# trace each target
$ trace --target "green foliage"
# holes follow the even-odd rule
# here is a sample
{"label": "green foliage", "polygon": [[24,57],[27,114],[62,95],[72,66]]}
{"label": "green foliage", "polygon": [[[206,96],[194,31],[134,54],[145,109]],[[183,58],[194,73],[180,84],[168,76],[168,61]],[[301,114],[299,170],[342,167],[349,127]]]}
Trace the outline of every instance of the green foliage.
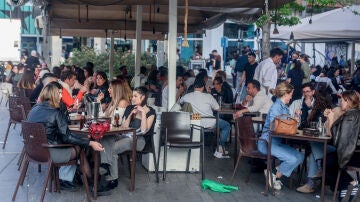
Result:
{"label": "green foliage", "polygon": [[[73,56],[69,64],[71,65],[73,64],[77,66],[82,67],[89,61],[94,63],[95,70],[100,70],[108,72],[109,64],[109,59],[110,51],[107,50],[105,53],[98,53],[92,48],[86,47],[82,47],[81,50],[77,49],[73,49]],[[118,69],[120,66],[127,65],[129,74],[134,75],[135,63],[135,55],[129,52],[125,52],[115,51],[114,54],[114,75],[120,74]],[[151,65],[156,63],[156,58],[145,53],[141,57],[141,65],[147,66],[147,67]]]}
{"label": "green foliage", "polygon": [[[306,8],[295,1],[286,4],[276,10],[270,10],[269,13],[269,17],[265,14],[261,15],[258,19],[256,23],[257,27],[261,27],[270,21],[271,23],[275,23],[275,22],[279,25],[285,25],[292,26],[300,23],[300,19],[294,15],[297,12],[301,12],[305,10]],[[314,10],[330,6],[335,6],[333,5],[339,4],[343,6],[352,5],[354,2],[354,0],[313,0],[313,3],[312,1],[308,1],[308,6],[309,6],[313,5],[312,9]]]}
{"label": "green foliage", "polygon": [[265,15],[261,15],[256,22],[257,27],[262,27],[270,20],[269,16],[268,16],[264,14]]}

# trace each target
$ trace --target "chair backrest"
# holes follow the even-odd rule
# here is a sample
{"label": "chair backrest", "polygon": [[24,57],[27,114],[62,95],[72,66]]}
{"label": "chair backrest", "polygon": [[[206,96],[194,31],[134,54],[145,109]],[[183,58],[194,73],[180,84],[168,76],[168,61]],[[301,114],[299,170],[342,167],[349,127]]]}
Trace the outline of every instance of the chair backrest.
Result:
{"label": "chair backrest", "polygon": [[20,97],[20,102],[19,104],[23,106],[25,112],[26,118],[32,108],[30,99],[27,97]]}
{"label": "chair backrest", "polygon": [[12,121],[20,123],[22,121],[26,119],[26,114],[24,109],[22,105],[19,105],[13,108],[9,108],[10,121],[11,119]]}
{"label": "chair backrest", "polygon": [[183,142],[192,141],[191,131],[190,120],[190,113],[186,112],[163,112],[161,116],[161,131],[162,135],[165,135],[165,131],[167,128],[168,140],[169,142],[176,141],[180,142],[181,141]]}
{"label": "chair backrest", "polygon": [[22,105],[25,112],[25,116],[26,118],[31,109],[32,108],[30,99],[27,97],[18,96],[13,94],[9,96],[9,109],[11,108],[15,108],[20,105]]}
{"label": "chair backrest", "polygon": [[13,95],[17,96],[21,96],[24,95],[23,91],[21,89],[14,85],[13,88]]}
{"label": "chair backrest", "polygon": [[240,117],[235,120],[236,122],[236,132],[237,132],[240,145],[240,148],[243,153],[249,153],[257,150],[256,140],[252,138],[256,138],[255,133],[253,126],[253,124],[252,117]]}
{"label": "chair backrest", "polygon": [[41,123],[35,123],[26,121],[22,121],[22,132],[24,140],[24,145],[25,151],[29,158],[35,161],[40,162],[47,162],[50,158],[49,152],[47,148],[43,147],[42,144],[48,144],[48,142],[46,134],[44,125]]}
{"label": "chair backrest", "polygon": [[20,97],[15,95],[9,95],[9,108],[14,108],[19,105],[20,105]]}

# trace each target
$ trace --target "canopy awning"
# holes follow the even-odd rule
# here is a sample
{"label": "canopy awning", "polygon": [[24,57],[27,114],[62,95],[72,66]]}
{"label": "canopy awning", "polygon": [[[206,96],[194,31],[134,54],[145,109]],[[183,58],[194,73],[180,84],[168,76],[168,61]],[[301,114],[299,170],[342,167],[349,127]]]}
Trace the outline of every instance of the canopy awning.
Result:
{"label": "canopy awning", "polygon": [[[60,32],[62,35],[81,36],[104,37],[107,30],[113,30],[119,33],[127,33],[126,38],[133,38],[131,31],[136,30],[136,5],[143,5],[142,24],[142,30],[145,38],[163,38],[165,33],[168,33],[168,8],[169,0],[163,0],[152,1],[146,0],[66,0],[40,0],[45,6],[49,21],[50,35],[58,35]],[[189,0],[189,12],[187,24],[188,28],[188,33],[202,33],[204,29],[209,29],[217,27],[227,20],[230,20],[239,23],[245,24],[252,23],[261,15],[264,4],[264,0],[245,0],[241,1],[235,0],[211,1],[195,0]],[[177,28],[179,34],[184,32],[185,0],[178,0],[178,23]],[[292,0],[277,0],[277,2],[271,0],[268,6],[273,7],[282,5]]]}
{"label": "canopy awning", "polygon": [[[353,6],[335,9],[333,10],[302,19],[300,24],[291,27],[289,26],[278,26],[279,34],[271,34],[271,39],[291,40],[309,42],[315,42],[338,41],[351,41],[360,39],[360,15],[356,15],[353,11],[360,11],[360,5],[353,5]],[[312,23],[310,25],[309,20],[311,19]]]}

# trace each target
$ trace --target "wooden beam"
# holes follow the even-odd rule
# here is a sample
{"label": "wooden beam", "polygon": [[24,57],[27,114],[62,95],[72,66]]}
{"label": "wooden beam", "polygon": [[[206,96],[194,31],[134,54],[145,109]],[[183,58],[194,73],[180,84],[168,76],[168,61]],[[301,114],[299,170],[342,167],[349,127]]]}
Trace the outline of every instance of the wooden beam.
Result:
{"label": "wooden beam", "polygon": [[[103,30],[107,29],[116,30],[125,30],[125,21],[113,20],[90,20],[87,22],[83,20],[80,24],[76,19],[67,19],[53,18],[51,22],[51,28],[66,29],[82,29]],[[142,31],[152,31],[154,27],[156,32],[168,32],[169,24],[161,24],[159,23],[155,24],[151,24],[144,22],[142,24]],[[195,33],[202,30],[202,25],[200,24],[198,25],[188,25],[188,33]],[[126,30],[136,30],[136,22],[132,21],[126,21]],[[177,27],[179,30],[183,30],[183,25],[178,23]]]}
{"label": "wooden beam", "polygon": [[[189,2],[189,6],[210,7],[241,8],[241,7],[256,8],[264,8],[264,0],[231,0],[211,1],[197,0],[193,0]],[[116,5],[127,5],[132,6],[141,5],[145,6],[146,5],[151,5],[155,3],[151,0],[124,0],[120,1],[108,0],[78,0],[48,0],[49,3],[55,3],[72,4],[76,4],[80,3],[84,5],[87,4],[95,6]],[[156,2],[158,5],[169,6],[169,0],[157,0]],[[294,0],[277,0],[276,6],[281,6],[286,3],[293,1]],[[179,0],[177,7],[181,7],[185,6],[185,0]],[[269,5],[271,9],[275,7],[275,1],[271,1]]]}

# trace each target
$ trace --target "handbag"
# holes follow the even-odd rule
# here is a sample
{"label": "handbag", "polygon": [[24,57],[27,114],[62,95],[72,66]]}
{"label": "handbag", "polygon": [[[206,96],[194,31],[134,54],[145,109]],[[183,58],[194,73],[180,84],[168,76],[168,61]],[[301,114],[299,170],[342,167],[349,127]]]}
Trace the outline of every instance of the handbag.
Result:
{"label": "handbag", "polygon": [[286,114],[283,114],[276,116],[273,122],[273,132],[277,133],[278,134],[283,134],[294,135],[297,133],[298,121],[294,118]]}
{"label": "handbag", "polygon": [[105,132],[110,130],[110,124],[108,122],[104,122],[100,123],[96,122],[97,123],[91,123],[88,129],[91,134],[92,139],[99,141],[103,136]]}

